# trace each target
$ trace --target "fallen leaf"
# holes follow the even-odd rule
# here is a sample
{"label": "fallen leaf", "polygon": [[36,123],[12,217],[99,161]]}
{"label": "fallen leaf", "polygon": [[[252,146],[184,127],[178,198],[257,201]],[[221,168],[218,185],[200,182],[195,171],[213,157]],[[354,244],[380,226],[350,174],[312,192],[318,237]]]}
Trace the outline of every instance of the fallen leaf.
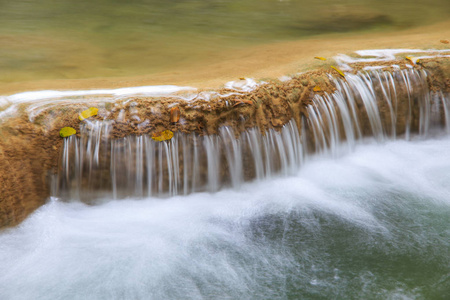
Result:
{"label": "fallen leaf", "polygon": [[314,93],[315,92],[321,91],[321,88],[319,86],[315,86],[313,89]]}
{"label": "fallen leaf", "polygon": [[243,77],[240,77],[239,80],[247,80]]}
{"label": "fallen leaf", "polygon": [[345,78],[345,74],[339,69],[333,66],[330,66],[330,67],[338,72],[341,76]]}
{"label": "fallen leaf", "polygon": [[79,116],[79,120],[81,121],[90,117],[93,116],[97,115],[98,111],[98,108],[92,107],[91,107],[86,110],[83,111]]}
{"label": "fallen leaf", "polygon": [[60,133],[60,136],[64,138],[76,134],[76,130],[74,128],[70,127],[65,127],[61,129],[59,133]]}
{"label": "fallen leaf", "polygon": [[440,42],[445,44],[449,44],[450,42],[449,40],[440,40]]}
{"label": "fallen leaf", "polygon": [[415,63],[419,61],[419,60],[413,57],[407,56],[404,58],[413,64],[417,64]]}
{"label": "fallen leaf", "polygon": [[326,60],[326,58],[317,56],[313,57],[316,59],[318,59],[324,61]]}
{"label": "fallen leaf", "polygon": [[173,107],[172,109],[171,107],[170,114],[170,122],[175,123],[179,121],[181,113],[180,112],[179,108],[177,107]]}
{"label": "fallen leaf", "polygon": [[169,130],[166,130],[161,132],[155,133],[152,135],[152,139],[156,141],[161,141],[170,140],[173,136],[173,132]]}

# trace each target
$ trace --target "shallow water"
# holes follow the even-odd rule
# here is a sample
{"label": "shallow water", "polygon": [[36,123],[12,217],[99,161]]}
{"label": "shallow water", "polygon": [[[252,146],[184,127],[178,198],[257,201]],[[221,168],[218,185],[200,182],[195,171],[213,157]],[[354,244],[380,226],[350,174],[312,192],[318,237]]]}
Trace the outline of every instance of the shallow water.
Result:
{"label": "shallow water", "polygon": [[329,33],[350,33],[358,31],[398,30],[448,20],[450,13],[450,2],[446,0],[398,0],[394,1],[380,0],[357,1],[353,0],[336,1],[332,0],[311,1],[301,0],[170,0],[120,0],[112,1],[66,0],[56,1],[48,0],[36,1],[20,0],[14,1],[0,0],[0,83],[42,79],[65,79],[103,77],[133,76],[178,69],[182,66],[195,66],[192,61],[214,62],[221,58],[220,53],[232,51],[253,45],[283,40],[297,39]]}
{"label": "shallow water", "polygon": [[164,200],[156,199],[111,201],[101,205],[89,206],[76,202],[66,203],[54,199],[34,213],[18,227],[0,233],[0,299],[444,299],[450,290],[450,185],[450,159],[448,155],[449,137],[433,140],[408,142],[400,141],[357,146],[356,152],[334,160],[317,157],[307,162],[296,176],[242,185],[240,190],[225,190],[214,194],[200,193]]}

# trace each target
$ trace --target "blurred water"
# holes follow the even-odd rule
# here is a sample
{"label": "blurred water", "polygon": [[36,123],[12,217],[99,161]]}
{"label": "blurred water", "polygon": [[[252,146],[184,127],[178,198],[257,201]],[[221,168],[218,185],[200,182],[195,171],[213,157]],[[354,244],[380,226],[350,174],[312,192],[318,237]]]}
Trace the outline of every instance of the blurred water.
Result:
{"label": "blurred water", "polygon": [[296,176],[243,185],[240,190],[225,190],[214,194],[200,193],[164,200],[156,199],[111,201],[101,205],[89,206],[79,203],[64,203],[54,199],[37,211],[18,227],[0,233],[0,299],[446,299],[450,290],[450,177],[449,138],[408,142],[398,141],[375,145],[358,145],[355,152],[336,160],[320,158],[307,162]]}
{"label": "blurred water", "polygon": [[382,0],[345,0],[341,1],[329,0],[314,1],[296,0],[119,0],[112,1],[102,0],[62,0],[58,1],[0,0],[0,83],[41,79],[78,78],[89,78],[101,76],[134,76],[173,69],[193,61],[208,59],[213,62],[219,58],[222,51],[230,51],[251,45],[281,40],[296,39],[326,33],[402,29],[447,20],[450,14],[450,2],[446,0],[398,0],[394,1]]}

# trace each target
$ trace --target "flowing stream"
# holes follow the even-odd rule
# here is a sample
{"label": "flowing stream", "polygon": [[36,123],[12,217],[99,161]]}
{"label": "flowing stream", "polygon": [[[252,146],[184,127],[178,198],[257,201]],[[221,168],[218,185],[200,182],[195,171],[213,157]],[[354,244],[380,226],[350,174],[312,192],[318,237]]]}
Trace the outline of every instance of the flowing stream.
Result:
{"label": "flowing stream", "polygon": [[135,136],[111,141],[108,134],[113,124],[106,122],[86,123],[80,138],[66,138],[61,156],[60,171],[54,182],[54,196],[20,225],[3,231],[0,236],[0,299],[446,299],[450,293],[450,180],[449,95],[428,91],[425,71],[405,70],[392,73],[377,71],[348,76],[346,81],[336,80],[336,93],[315,98],[299,125],[293,119],[279,132],[272,130],[262,133],[256,128],[249,129],[238,136],[228,127],[221,127],[218,136],[177,135],[171,141],[157,143],[144,136]]}
{"label": "flowing stream", "polygon": [[0,0],[0,89],[10,83],[23,81],[105,77],[126,77],[172,71],[180,72],[180,68],[186,72],[200,64],[209,65],[223,59],[223,53],[229,53],[255,45],[266,44],[284,40],[293,40],[330,33],[350,34],[356,32],[396,31],[448,20],[450,4],[448,0],[415,0],[413,6],[409,0],[367,0],[363,2],[352,0],[323,0],[319,1],[291,0],[119,0],[112,1],[102,0],[95,1],[85,0],[43,0],[39,1],[19,0],[12,1]]}
{"label": "flowing stream", "polygon": [[[409,140],[412,136],[429,137],[441,132],[450,133],[450,103],[448,95],[428,90],[426,72],[411,69],[391,73],[375,71],[354,75],[348,74],[345,80],[335,79],[337,91],[330,95],[316,96],[308,107],[308,116],[303,116],[299,125],[293,119],[279,131],[272,129],[262,133],[258,128],[249,128],[237,137],[232,127],[222,125],[218,135],[200,136],[196,133],[186,134],[177,133],[170,141],[162,143],[154,141],[147,135],[111,139],[110,135],[115,121],[102,121],[86,122],[81,129],[81,138],[73,137],[64,140],[59,176],[55,182],[55,196],[92,202],[95,198],[110,198],[115,199],[150,196],[165,197],[204,191],[215,192],[224,187],[240,188],[243,182],[251,180],[266,180],[281,175],[285,176],[295,174],[304,162],[314,155],[321,155],[337,157],[354,149],[356,145],[369,137],[380,143],[397,138]],[[130,107],[130,111],[137,109]]]}
{"label": "flowing stream", "polygon": [[228,189],[211,194],[206,192],[172,197],[166,200],[152,198],[112,201],[92,207],[79,202],[62,202],[55,198],[37,211],[18,227],[0,234],[0,299],[444,299],[450,290],[450,223],[450,178],[449,137],[422,141],[392,141],[379,145],[370,144],[357,146],[354,152],[338,159],[318,158],[308,161],[294,176],[243,184],[239,190]]}

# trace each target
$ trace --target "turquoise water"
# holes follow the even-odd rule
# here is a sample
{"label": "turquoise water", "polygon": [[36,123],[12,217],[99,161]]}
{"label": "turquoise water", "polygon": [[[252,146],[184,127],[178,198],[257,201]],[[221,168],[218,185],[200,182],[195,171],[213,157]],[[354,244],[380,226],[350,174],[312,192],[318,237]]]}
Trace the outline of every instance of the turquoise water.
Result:
{"label": "turquoise water", "polygon": [[301,0],[213,0],[209,1],[189,0],[125,0],[105,1],[70,0],[14,1],[0,0],[0,83],[40,79],[88,78],[102,76],[130,76],[148,74],[169,70],[207,59],[214,61],[219,53],[232,51],[253,45],[285,40],[299,39],[329,33],[351,33],[357,31],[383,31],[403,29],[445,20],[450,17],[450,2],[446,0],[417,0],[413,2],[405,0],[390,1],[380,0],[309,1]]}
{"label": "turquoise water", "polygon": [[447,299],[450,291],[450,186],[450,160],[448,154],[450,138],[433,140],[408,142],[401,141],[375,145],[369,144],[357,147],[356,152],[337,159],[317,158],[307,163],[298,174],[292,177],[246,184],[239,190],[225,190],[214,194],[200,193],[165,200],[153,199],[112,201],[96,206],[87,206],[79,202],[65,203],[54,199],[39,209],[18,227],[0,233],[0,299]]}

